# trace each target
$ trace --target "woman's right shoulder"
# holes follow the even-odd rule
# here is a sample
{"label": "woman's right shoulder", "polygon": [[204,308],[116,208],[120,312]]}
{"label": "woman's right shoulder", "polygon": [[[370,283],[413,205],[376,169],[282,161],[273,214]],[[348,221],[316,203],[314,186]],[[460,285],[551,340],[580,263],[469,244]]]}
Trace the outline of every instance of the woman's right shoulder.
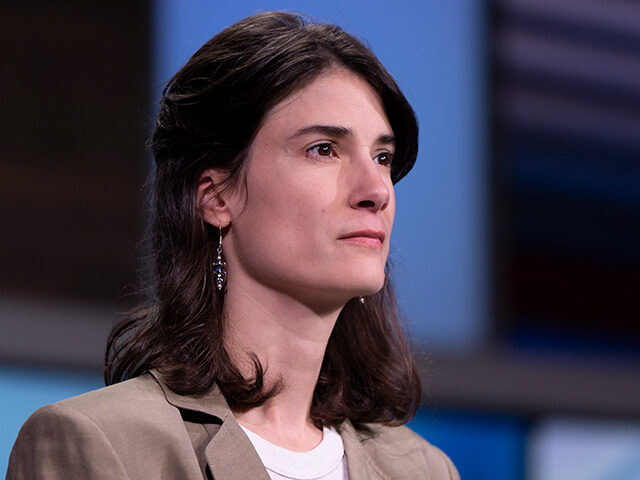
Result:
{"label": "woman's right shoulder", "polygon": [[70,426],[91,423],[111,437],[119,437],[118,432],[139,428],[144,429],[146,425],[162,423],[162,418],[173,412],[178,415],[175,408],[167,402],[163,389],[151,374],[146,374],[115,384],[95,390],[42,407],[33,413],[22,427],[19,436],[27,435],[31,430],[40,430],[54,424],[63,429]]}
{"label": "woman's right shoulder", "polygon": [[21,429],[10,456],[7,479],[48,478],[86,478],[90,474],[96,478],[126,478],[125,467],[122,462],[129,450],[146,449],[140,440],[150,432],[154,433],[153,437],[159,444],[170,440],[176,429],[181,425],[180,414],[166,399],[162,389],[153,376],[146,374],[135,378],[42,407],[30,416]]}
{"label": "woman's right shoulder", "polygon": [[122,421],[132,421],[139,417],[144,412],[145,416],[157,410],[164,410],[171,407],[166,400],[163,390],[151,374],[145,373],[143,375],[73,397],[43,407],[35,412],[32,417],[36,418],[54,413],[61,414],[72,411],[85,416],[95,422],[100,423],[104,421],[112,423],[118,419]]}

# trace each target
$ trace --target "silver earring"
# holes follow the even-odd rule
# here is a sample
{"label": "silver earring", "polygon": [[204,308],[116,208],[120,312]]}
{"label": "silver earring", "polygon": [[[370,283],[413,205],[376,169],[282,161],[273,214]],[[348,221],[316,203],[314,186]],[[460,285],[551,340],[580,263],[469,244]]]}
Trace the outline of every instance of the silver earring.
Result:
{"label": "silver earring", "polygon": [[358,299],[358,300],[360,304],[364,304],[365,302],[365,300],[363,296],[359,296]]}
{"label": "silver earring", "polygon": [[219,242],[217,249],[217,256],[216,260],[214,264],[214,268],[215,280],[218,291],[222,290],[225,284],[226,280],[226,271],[225,269],[226,263],[223,258],[222,253],[222,229],[223,228],[219,227],[220,231]]}

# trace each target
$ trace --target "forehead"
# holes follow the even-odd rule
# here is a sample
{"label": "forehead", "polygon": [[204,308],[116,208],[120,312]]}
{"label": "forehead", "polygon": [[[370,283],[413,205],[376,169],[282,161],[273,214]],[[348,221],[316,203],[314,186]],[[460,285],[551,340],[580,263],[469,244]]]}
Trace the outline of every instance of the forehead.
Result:
{"label": "forehead", "polygon": [[268,131],[275,129],[283,132],[299,128],[302,125],[311,125],[315,124],[341,126],[355,130],[371,130],[373,135],[391,134],[393,133],[380,98],[374,89],[360,76],[344,68],[333,68],[323,73],[306,86],[296,91],[272,108],[266,115],[261,128]]}

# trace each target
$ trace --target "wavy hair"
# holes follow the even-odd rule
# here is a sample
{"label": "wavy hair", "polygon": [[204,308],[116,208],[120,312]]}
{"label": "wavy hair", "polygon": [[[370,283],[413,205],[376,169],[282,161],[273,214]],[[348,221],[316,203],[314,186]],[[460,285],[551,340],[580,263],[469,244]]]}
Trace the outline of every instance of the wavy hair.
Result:
{"label": "wavy hair", "polygon": [[[245,379],[224,348],[225,319],[223,315],[224,295],[212,283],[218,231],[203,221],[196,200],[197,180],[204,169],[213,168],[226,173],[226,187],[240,181],[247,151],[267,112],[288,96],[305,86],[331,67],[342,66],[363,77],[379,95],[397,141],[391,175],[394,184],[411,169],[416,159],[418,129],[414,112],[390,74],[366,45],[337,26],[312,22],[299,14],[283,12],[262,12],[228,27],[203,45],[165,86],[150,147],[156,160],[152,202],[152,284],[148,302],[123,317],[110,332],[105,357],[105,380],[108,385],[133,377],[153,368],[159,369],[170,389],[182,394],[203,393],[217,383],[232,409],[245,410],[259,405],[278,392],[278,387],[265,388],[263,367],[254,355],[254,376]],[[396,302],[387,264],[384,287],[361,304],[354,299],[345,305],[330,336],[312,402],[311,417],[317,425],[337,426],[348,418],[357,425],[368,423],[405,424],[413,415],[419,403],[421,386],[413,360],[399,322]]]}

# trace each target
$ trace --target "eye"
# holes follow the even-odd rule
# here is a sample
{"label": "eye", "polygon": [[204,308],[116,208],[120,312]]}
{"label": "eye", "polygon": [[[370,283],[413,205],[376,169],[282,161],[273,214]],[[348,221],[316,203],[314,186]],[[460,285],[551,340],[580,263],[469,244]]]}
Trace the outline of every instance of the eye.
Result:
{"label": "eye", "polygon": [[375,156],[374,158],[380,165],[389,166],[391,166],[393,159],[393,153],[389,152],[382,152]]}
{"label": "eye", "polygon": [[315,156],[326,157],[330,158],[334,156],[336,152],[334,143],[329,142],[325,142],[323,143],[317,144],[307,149],[307,153]]}

